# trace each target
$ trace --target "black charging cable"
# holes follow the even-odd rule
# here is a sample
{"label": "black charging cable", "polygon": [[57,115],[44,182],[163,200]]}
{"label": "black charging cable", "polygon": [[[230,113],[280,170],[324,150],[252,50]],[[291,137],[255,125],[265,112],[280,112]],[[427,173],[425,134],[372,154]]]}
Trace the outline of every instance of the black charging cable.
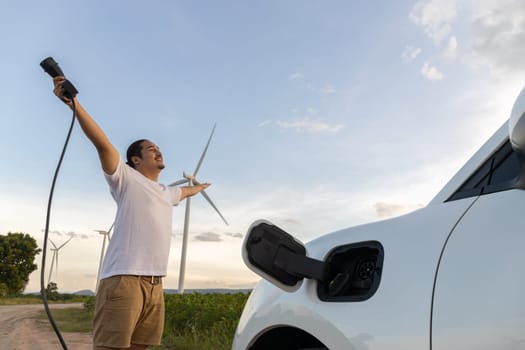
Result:
{"label": "black charging cable", "polygon": [[67,346],[54,320],[49,307],[47,299],[47,292],[45,284],[45,266],[48,236],[52,201],[56,182],[58,175],[69,141],[74,125],[76,117],[76,106],[73,98],[73,115],[67,136],[53,177],[50,193],[47,206],[46,223],[44,235],[42,260],[41,269],[41,276],[40,280],[41,288],[41,294],[46,313],[51,324],[64,350],[67,350]]}
{"label": "black charging cable", "polygon": [[[47,207],[46,222],[43,243],[43,251],[41,267],[41,276],[40,280],[41,290],[41,295],[46,313],[51,324],[64,350],[68,349],[66,344],[51,314],[47,298],[47,289],[45,285],[45,266],[49,228],[52,201],[57,178],[72,132],[75,123],[76,115],[76,106],[74,97],[78,92],[74,86],[66,79],[62,85],[65,91],[64,96],[71,99],[72,103],[73,115],[67,136],[53,177]],[[42,67],[47,73],[53,77],[64,75],[56,62],[50,56],[40,63]]]}

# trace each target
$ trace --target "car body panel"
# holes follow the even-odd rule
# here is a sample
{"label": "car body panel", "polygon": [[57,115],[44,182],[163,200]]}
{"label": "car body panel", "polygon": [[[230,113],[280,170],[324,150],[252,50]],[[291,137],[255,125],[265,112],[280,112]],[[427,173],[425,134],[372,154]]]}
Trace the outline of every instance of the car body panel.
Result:
{"label": "car body panel", "polygon": [[433,318],[433,350],[475,349],[480,350],[525,350],[525,274],[523,273],[525,264],[525,227],[522,219],[525,206],[525,191],[515,189],[480,197],[461,221],[447,242],[437,276]]}
{"label": "car body panel", "polygon": [[317,295],[317,281],[305,280],[297,291],[292,293],[286,292],[263,280],[254,288],[239,322],[233,348],[237,350],[249,348],[255,339],[266,331],[281,325],[295,326],[311,334],[331,349],[373,350],[377,349],[404,350],[429,348],[430,318],[430,309],[435,271],[444,243],[458,221],[476,199],[469,198],[450,203],[421,209],[405,216],[352,228],[332,233],[312,241],[306,245],[308,256],[322,260],[333,248],[345,244],[369,240],[379,241],[384,246],[384,259],[382,276],[378,291],[369,299],[362,302],[322,302]]}

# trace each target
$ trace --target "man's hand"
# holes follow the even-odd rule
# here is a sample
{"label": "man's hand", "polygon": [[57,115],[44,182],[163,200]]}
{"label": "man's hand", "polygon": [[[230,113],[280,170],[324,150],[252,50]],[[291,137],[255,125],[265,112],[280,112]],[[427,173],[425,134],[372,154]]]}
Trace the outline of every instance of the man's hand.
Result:
{"label": "man's hand", "polygon": [[207,188],[211,185],[210,183],[206,183],[202,184],[199,182],[194,178],[193,177],[192,182],[194,186],[195,187],[199,188],[199,192]]}
{"label": "man's hand", "polygon": [[56,96],[71,108],[72,108],[72,100],[64,96],[65,91],[62,85],[62,83],[66,80],[65,77],[61,76],[53,77],[54,89],[53,91]]}
{"label": "man's hand", "polygon": [[206,183],[202,184],[197,181],[194,177],[191,178],[193,185],[194,186],[187,186],[181,187],[181,200],[185,198],[193,196],[204,190],[210,186],[212,184]]}

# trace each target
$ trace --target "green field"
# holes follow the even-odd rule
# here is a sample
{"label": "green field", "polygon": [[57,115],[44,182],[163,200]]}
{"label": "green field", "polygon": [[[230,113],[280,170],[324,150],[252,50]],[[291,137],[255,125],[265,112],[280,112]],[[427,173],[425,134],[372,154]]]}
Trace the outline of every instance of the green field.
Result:
{"label": "green field", "polygon": [[[162,345],[156,349],[199,350],[230,350],[234,333],[243,308],[249,295],[244,293],[226,294],[201,294],[195,293],[182,295],[175,294],[171,295],[165,295],[166,313],[166,319]],[[84,309],[72,309],[52,310],[53,316],[61,332],[92,332],[91,322],[94,306],[94,297],[85,297],[85,305]],[[47,317],[43,311],[39,316],[40,323],[45,324]]]}
{"label": "green field", "polygon": [[[40,295],[20,295],[13,297],[4,297],[0,298],[0,305],[8,305],[41,304],[42,302]],[[82,303],[92,297],[74,295],[72,294],[60,294],[60,297],[57,297],[56,300],[48,300],[48,304],[57,303]]]}
{"label": "green field", "polygon": [[193,350],[222,350],[231,349],[234,333],[243,308],[248,298],[248,294],[239,293],[235,294],[202,294],[165,295],[166,309],[166,318],[162,349]]}
{"label": "green field", "polygon": [[[92,311],[85,308],[84,309],[74,308],[67,308],[63,309],[55,309],[51,311],[56,324],[60,331],[63,332],[90,333],[92,332]],[[52,328],[49,324],[47,314],[42,310],[37,317],[40,326]]]}

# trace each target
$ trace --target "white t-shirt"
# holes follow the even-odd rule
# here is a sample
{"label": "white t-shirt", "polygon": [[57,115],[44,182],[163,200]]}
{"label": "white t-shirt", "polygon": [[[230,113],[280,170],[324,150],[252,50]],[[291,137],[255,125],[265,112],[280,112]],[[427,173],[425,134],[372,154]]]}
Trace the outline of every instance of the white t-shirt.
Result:
{"label": "white t-shirt", "polygon": [[139,172],[125,164],[120,157],[116,171],[111,175],[105,174],[112,195],[117,204],[117,211],[114,229],[103,264],[100,279],[106,278],[114,275],[132,275],[163,276],[167,275],[167,267],[171,240],[172,220],[172,206],[179,203],[181,195],[181,189],[177,187],[172,187],[159,184],[145,177]]}

